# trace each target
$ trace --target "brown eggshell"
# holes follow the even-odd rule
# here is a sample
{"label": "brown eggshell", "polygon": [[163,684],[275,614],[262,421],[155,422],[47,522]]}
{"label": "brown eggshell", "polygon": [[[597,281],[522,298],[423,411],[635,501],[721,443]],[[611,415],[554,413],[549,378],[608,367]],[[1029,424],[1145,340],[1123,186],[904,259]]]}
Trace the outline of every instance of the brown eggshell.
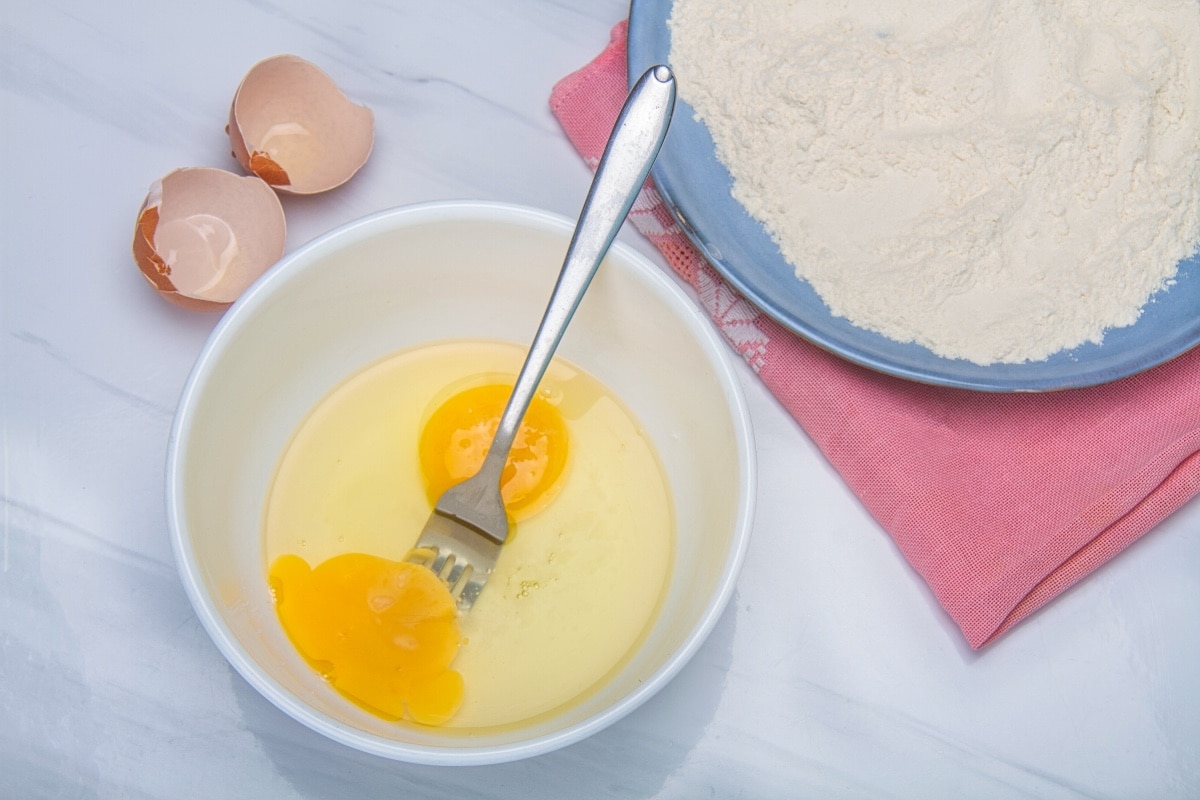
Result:
{"label": "brown eggshell", "polygon": [[132,247],[134,260],[150,284],[169,301],[185,307],[200,310],[221,310],[233,303],[247,287],[282,256],[287,232],[282,207],[276,193],[261,179],[212,168],[187,168],[174,171],[152,184],[137,218]]}
{"label": "brown eggshell", "polygon": [[314,64],[294,55],[279,55],[264,60],[252,67],[242,80],[231,106],[228,131],[234,155],[246,170],[258,176],[279,191],[297,194],[312,194],[332,189],[350,179],[364,164],[373,147],[374,125],[371,109],[351,102],[329,76]]}

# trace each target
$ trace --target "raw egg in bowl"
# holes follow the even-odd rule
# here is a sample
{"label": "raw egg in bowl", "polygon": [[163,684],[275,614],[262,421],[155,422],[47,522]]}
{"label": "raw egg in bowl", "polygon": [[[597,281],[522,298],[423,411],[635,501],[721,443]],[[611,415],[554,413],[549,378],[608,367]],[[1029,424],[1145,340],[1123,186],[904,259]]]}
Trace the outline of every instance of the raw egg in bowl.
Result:
{"label": "raw egg in bowl", "polygon": [[232,666],[273,704],[304,725],[358,750],[413,763],[466,765],[505,762],[549,752],[597,732],[634,710],[664,686],[700,648],[732,593],[749,541],[755,490],[754,459],[748,415],[727,346],[695,302],[665,271],[619,241],[611,248],[559,347],[503,480],[513,531],[476,606],[457,615],[426,579],[403,562],[442,486],[475,469],[495,416],[538,325],[570,240],[574,221],[534,209],[496,203],[442,202],[392,209],[343,226],[285,257],[247,290],[219,322],[192,370],[180,400],[168,447],[167,504],[171,537],[182,580],[203,625]]}

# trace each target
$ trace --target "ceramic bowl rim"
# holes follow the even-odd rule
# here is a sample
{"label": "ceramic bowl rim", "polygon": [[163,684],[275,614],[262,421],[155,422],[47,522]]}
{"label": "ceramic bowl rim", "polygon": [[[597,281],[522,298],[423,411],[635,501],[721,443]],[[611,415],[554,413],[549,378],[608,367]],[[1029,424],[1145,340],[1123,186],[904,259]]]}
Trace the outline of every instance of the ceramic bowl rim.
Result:
{"label": "ceramic bowl rim", "polygon": [[437,201],[395,207],[356,219],[317,237],[288,254],[255,283],[224,314],[206,340],[186,380],[170,430],[166,466],[166,507],[170,539],[179,574],[189,599],[207,633],[233,668],[273,705],[311,729],[354,749],[404,762],[434,765],[481,765],[513,761],[553,751],[586,738],[620,720],[653,696],[683,668],[711,633],[734,592],[749,543],[757,489],[756,461],[749,411],[739,380],[733,369],[731,351],[710,320],[679,283],[629,245],[615,241],[609,252],[667,295],[675,312],[706,353],[725,396],[736,445],[740,479],[734,529],[718,585],[683,644],[643,683],[600,712],[580,722],[539,737],[499,745],[435,747],[381,739],[324,716],[280,685],[249,655],[232,632],[205,586],[183,513],[181,467],[185,461],[197,398],[213,366],[236,340],[239,330],[304,266],[346,246],[392,229],[396,225],[446,221],[505,222],[537,228],[571,231],[575,222],[558,214],[516,204],[485,201]]}

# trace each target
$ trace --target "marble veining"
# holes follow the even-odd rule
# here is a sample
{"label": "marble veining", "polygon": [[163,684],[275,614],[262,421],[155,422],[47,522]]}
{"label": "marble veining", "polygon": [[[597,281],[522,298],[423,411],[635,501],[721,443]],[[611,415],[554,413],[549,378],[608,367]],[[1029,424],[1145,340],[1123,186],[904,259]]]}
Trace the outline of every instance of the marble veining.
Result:
{"label": "marble veining", "polygon": [[[128,251],[135,216],[149,183],[178,166],[234,167],[222,129],[236,83],[254,61],[285,51],[322,64],[351,96],[375,110],[378,142],[367,166],[346,186],[317,198],[285,198],[289,250],[340,224],[397,205],[446,198],[503,199],[573,216],[581,206],[590,176],[548,110],[552,84],[596,56],[629,8],[623,0],[467,0],[424,2],[215,0],[205,4],[49,1],[7,4],[0,20],[0,525],[0,798],[330,798],[335,797],[644,798],[1175,798],[1200,796],[1200,695],[1194,675],[1200,656],[1200,502],[1192,501],[1128,551],[981,653],[970,652],[925,587],[806,437],[741,362],[736,365],[753,413],[761,482],[753,541],[736,595],[708,641],[679,676],[637,712],[588,740],[547,756],[495,767],[452,769],[404,765],[362,754],[325,740],[278,711],[229,667],[197,621],[177,576],[166,532],[163,492],[167,440],[178,394],[217,317],[168,307],[142,280]],[[627,227],[621,239],[663,264],[649,244]]]}

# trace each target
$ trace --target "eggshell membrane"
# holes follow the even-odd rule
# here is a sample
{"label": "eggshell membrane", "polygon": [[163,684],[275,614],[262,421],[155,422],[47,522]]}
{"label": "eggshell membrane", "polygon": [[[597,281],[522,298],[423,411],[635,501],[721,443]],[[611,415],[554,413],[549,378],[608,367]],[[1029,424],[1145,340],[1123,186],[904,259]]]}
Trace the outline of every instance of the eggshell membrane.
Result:
{"label": "eggshell membrane", "polygon": [[326,73],[312,63],[293,55],[280,55],[263,60],[252,67],[242,80],[232,103],[228,131],[234,155],[246,170],[258,176],[279,191],[297,194],[312,194],[332,189],[350,179],[364,164],[373,146],[374,124],[371,110],[350,100]]}
{"label": "eggshell membrane", "polygon": [[132,244],[133,256],[143,275],[165,299],[184,307],[199,310],[220,310],[231,304],[252,283],[282,256],[287,236],[283,210],[276,193],[258,177],[236,175],[225,170],[210,168],[184,168],[172,172],[152,184],[139,213]]}

